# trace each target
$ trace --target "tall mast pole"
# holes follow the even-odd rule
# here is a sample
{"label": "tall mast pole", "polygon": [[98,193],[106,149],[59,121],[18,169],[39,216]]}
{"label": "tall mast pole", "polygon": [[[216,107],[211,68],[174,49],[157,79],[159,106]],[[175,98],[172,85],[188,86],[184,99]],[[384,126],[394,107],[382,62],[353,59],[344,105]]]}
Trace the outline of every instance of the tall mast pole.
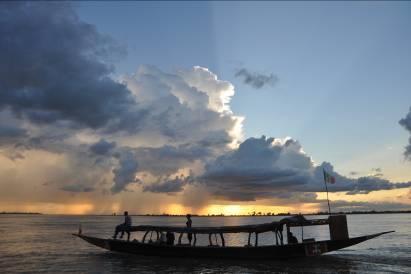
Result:
{"label": "tall mast pole", "polygon": [[326,177],[326,173],[324,169],[323,168],[324,182],[326,190],[327,200],[328,207],[328,211],[329,215],[331,215],[330,202],[329,204],[328,190]]}

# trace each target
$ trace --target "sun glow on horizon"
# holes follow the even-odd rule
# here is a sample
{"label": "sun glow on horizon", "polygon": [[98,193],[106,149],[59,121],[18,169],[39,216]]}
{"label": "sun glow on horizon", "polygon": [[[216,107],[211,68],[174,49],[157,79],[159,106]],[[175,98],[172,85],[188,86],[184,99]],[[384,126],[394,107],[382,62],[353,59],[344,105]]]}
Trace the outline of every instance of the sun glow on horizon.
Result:
{"label": "sun glow on horizon", "polygon": [[225,205],[217,204],[213,204],[204,208],[200,213],[206,215],[210,214],[211,215],[221,215],[219,214],[228,215],[258,215],[270,213],[275,214],[287,212],[293,212],[293,207],[281,206],[259,205],[243,205],[233,204]]}

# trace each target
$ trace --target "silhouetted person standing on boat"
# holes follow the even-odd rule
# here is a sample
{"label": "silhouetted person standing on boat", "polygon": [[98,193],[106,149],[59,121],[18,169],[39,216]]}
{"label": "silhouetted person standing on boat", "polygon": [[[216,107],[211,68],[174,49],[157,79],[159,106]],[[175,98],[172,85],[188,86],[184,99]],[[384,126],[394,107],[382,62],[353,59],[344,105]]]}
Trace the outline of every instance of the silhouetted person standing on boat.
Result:
{"label": "silhouetted person standing on boat", "polygon": [[[189,214],[186,215],[187,220],[186,225],[187,228],[191,228],[192,226],[192,224],[191,215]],[[190,245],[191,245],[192,237],[192,233],[187,233],[187,237]]]}
{"label": "silhouetted person standing on boat", "polygon": [[117,234],[120,232],[121,232],[120,237],[120,239],[122,239],[124,235],[124,232],[126,232],[128,236],[127,240],[129,241],[130,239],[130,230],[132,223],[131,217],[129,216],[127,211],[124,212],[125,220],[124,218],[124,223],[121,224],[116,226],[115,231],[115,233],[113,237],[115,239],[117,238]]}

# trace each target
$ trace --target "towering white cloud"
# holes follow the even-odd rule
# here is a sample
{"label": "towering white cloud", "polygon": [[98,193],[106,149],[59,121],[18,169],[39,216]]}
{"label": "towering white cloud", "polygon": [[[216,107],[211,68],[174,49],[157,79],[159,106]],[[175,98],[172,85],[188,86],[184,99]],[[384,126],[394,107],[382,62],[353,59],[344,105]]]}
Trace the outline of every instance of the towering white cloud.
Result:
{"label": "towering white cloud", "polygon": [[234,93],[234,87],[228,82],[219,80],[216,75],[204,68],[198,67],[179,71],[175,73],[166,73],[152,66],[141,66],[135,74],[123,77],[123,82],[132,92],[144,115],[143,121],[139,126],[139,130],[155,135],[165,137],[170,142],[177,144],[201,142],[212,145],[223,145],[241,139],[242,135],[241,131],[243,118],[233,114],[228,104]]}
{"label": "towering white cloud", "polygon": [[[123,155],[124,151],[132,155],[133,159],[139,163],[133,168],[134,175],[138,172],[147,172],[160,178],[168,178],[180,169],[190,167],[195,160],[203,161],[220,153],[229,150],[229,146],[237,144],[242,135],[242,117],[235,116],[230,109],[228,104],[234,92],[233,86],[228,82],[219,80],[216,75],[204,68],[196,67],[189,69],[182,69],[174,73],[166,73],[153,66],[141,66],[135,74],[124,76],[122,81],[132,93],[136,103],[144,116],[139,121],[137,130],[128,132],[147,145],[121,147],[117,155]],[[183,184],[174,180],[165,179],[168,182],[157,182],[156,187],[144,187],[145,191],[159,192],[169,190],[182,189]],[[115,169],[116,175],[112,191],[117,192],[124,189],[132,181],[130,177],[118,177],[123,165],[127,165],[127,161],[119,161],[120,167]],[[174,182],[181,187],[167,188]],[[150,143],[151,139],[157,140],[157,146]],[[95,149],[103,144],[94,144]],[[132,127],[124,125],[125,129]],[[135,121],[130,120],[130,125]]]}

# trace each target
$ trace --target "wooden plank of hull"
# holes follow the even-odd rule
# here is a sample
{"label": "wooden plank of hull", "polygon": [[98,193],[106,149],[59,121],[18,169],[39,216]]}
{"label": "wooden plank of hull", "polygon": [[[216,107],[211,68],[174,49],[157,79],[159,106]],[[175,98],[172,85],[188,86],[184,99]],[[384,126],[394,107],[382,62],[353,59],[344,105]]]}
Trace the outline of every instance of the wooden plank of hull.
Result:
{"label": "wooden plank of hull", "polygon": [[97,238],[83,235],[73,234],[92,244],[108,250],[149,256],[174,257],[221,258],[240,259],[275,259],[299,257],[318,255],[351,246],[392,231],[364,236],[343,240],[335,240],[321,241],[310,243],[304,243],[285,245],[260,246],[256,247],[252,246],[240,247],[217,247],[199,246],[195,247],[191,246],[179,246],[177,245],[171,246],[152,244],[144,244],[136,242],[130,242],[119,240]]}

